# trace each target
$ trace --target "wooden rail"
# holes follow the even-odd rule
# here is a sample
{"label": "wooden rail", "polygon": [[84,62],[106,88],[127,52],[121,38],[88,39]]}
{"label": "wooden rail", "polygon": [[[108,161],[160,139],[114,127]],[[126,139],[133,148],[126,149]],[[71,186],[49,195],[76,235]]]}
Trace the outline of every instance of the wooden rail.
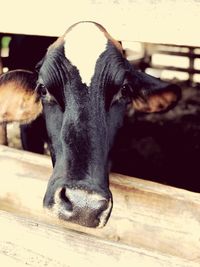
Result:
{"label": "wooden rail", "polygon": [[94,267],[111,266],[120,267],[124,266],[129,267],[135,266],[140,267],[148,266],[149,267],[159,267],[163,266],[170,267],[198,267],[199,263],[194,263],[168,255],[163,255],[156,252],[149,251],[142,248],[128,246],[115,242],[108,241],[103,239],[77,232],[60,228],[52,225],[42,223],[35,220],[31,220],[24,217],[20,217],[0,210],[0,226],[1,230],[0,247],[0,259],[2,266],[10,266],[14,267],[18,266],[22,267],[27,265],[41,267],[47,266],[58,267],[83,267],[81,266]]}
{"label": "wooden rail", "polygon": [[[200,53],[195,52],[195,49],[199,49],[199,47],[193,48],[195,47],[181,45],[183,46],[181,46],[164,44],[146,44],[144,45],[145,49],[145,56],[144,60],[146,64],[146,67],[149,67],[153,69],[162,70],[166,70],[184,72],[189,74],[189,82],[193,82],[193,75],[196,74],[200,74],[200,69],[198,69],[195,65],[195,60],[200,58]],[[182,67],[181,65],[176,67],[171,64],[171,66],[170,66],[163,64],[161,65],[158,60],[158,62],[152,62],[152,59],[155,54],[158,55],[164,55],[171,56],[172,60],[174,55],[175,56],[176,56],[189,59],[188,60],[188,66],[186,67]],[[184,49],[187,51],[182,51],[180,50]],[[175,48],[178,51],[174,51]]]}
{"label": "wooden rail", "polygon": [[200,39],[198,36],[198,25],[200,25],[200,2],[196,0],[181,1],[181,0],[166,1],[160,0],[153,1],[127,0],[122,1],[110,0],[88,0],[80,1],[76,0],[70,1],[52,1],[42,0],[28,1],[24,0],[12,1],[7,0],[1,2],[1,15],[0,32],[53,36],[61,36],[69,26],[74,23],[81,20],[94,20],[102,24],[107,28],[111,35],[119,40],[124,40],[157,43],[185,45],[200,46]]}
{"label": "wooden rail", "polygon": [[[108,223],[104,228],[99,230],[87,228],[61,221],[49,214],[45,213],[42,207],[42,201],[51,171],[51,163],[48,157],[37,155],[0,146],[0,167],[1,171],[0,182],[0,228],[4,236],[0,235],[0,258],[5,257],[9,262],[10,257],[18,262],[33,261],[33,266],[45,266],[45,261],[51,259],[55,262],[63,262],[53,266],[76,266],[74,261],[79,260],[89,266],[104,261],[109,261],[116,266],[164,266],[169,267],[174,266],[200,266],[200,195],[195,193],[143,180],[115,174],[110,174],[110,186],[114,200],[114,205],[111,217]],[[37,255],[43,255],[41,259],[41,265],[36,264]],[[47,244],[51,247],[49,252],[41,250]],[[32,237],[38,245],[33,245]],[[61,257],[65,250],[66,256]],[[86,255],[85,250],[89,251]]]}

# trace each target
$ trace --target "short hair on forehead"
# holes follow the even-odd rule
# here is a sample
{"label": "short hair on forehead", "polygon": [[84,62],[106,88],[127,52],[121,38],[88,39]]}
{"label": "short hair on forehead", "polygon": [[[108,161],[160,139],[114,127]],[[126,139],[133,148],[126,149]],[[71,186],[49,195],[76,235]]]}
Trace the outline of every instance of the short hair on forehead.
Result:
{"label": "short hair on forehead", "polygon": [[103,53],[97,61],[96,67],[96,71],[93,78],[102,84],[112,84],[117,86],[119,85],[120,86],[123,81],[125,77],[125,74],[130,72],[131,70],[130,65],[128,62],[114,45],[109,40],[106,51]]}
{"label": "short hair on forehead", "polygon": [[63,90],[66,84],[69,79],[69,75],[68,68],[69,64],[64,56],[64,49],[62,45],[60,46],[50,50],[46,55],[43,61],[39,71],[39,77],[52,95],[58,100],[58,102],[63,104],[64,99],[64,95]]}

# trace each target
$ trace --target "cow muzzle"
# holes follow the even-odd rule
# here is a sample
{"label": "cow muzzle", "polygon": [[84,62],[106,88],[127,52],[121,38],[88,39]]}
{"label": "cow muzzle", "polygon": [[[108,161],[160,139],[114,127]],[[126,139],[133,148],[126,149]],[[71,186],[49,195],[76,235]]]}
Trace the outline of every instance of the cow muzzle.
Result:
{"label": "cow muzzle", "polygon": [[106,196],[99,193],[93,191],[89,191],[84,188],[70,187],[65,186],[57,189],[54,195],[54,200],[52,205],[50,207],[44,200],[44,206],[51,209],[56,216],[64,220],[88,227],[99,228],[103,227],[106,224],[111,212],[112,208],[112,196],[110,192]]}

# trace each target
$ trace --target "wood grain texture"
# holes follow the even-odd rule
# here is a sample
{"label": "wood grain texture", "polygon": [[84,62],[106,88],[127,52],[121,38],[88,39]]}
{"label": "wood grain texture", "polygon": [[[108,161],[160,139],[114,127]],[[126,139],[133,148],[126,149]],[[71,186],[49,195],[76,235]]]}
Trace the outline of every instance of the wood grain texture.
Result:
{"label": "wood grain texture", "polygon": [[111,242],[90,236],[70,230],[63,229],[55,226],[49,225],[25,218],[10,214],[6,212],[0,211],[0,227],[1,231],[0,246],[0,261],[3,266],[10,266],[14,267],[19,266],[34,266],[41,267],[45,266],[60,267],[74,267],[85,266],[89,267],[112,266],[118,267],[125,266],[127,267],[132,266],[142,267],[146,266],[151,267],[159,267],[163,266],[172,267],[198,267],[199,264],[192,263],[175,257],[162,255],[156,252],[151,252],[141,248],[132,247],[120,244],[115,242]]}
{"label": "wood grain texture", "polygon": [[8,141],[7,140],[7,132],[6,123],[0,123],[0,144],[3,145],[7,145]]}
{"label": "wood grain texture", "polygon": [[120,1],[112,0],[88,0],[80,1],[76,0],[70,1],[51,1],[45,0],[41,1],[37,0],[33,1],[20,0],[16,1],[2,1],[1,6],[1,17],[0,32],[28,34],[58,36],[62,35],[70,25],[81,20],[93,20],[104,25],[113,37],[119,40],[140,41],[157,43],[200,46],[200,38],[197,37],[197,29],[200,24],[200,2],[196,0],[183,1],[181,0],[166,1],[160,0],[153,1],[149,0],[144,1],[136,0],[133,1],[129,0]]}
{"label": "wood grain texture", "polygon": [[110,187],[113,194],[114,205],[111,217],[108,223],[104,228],[99,230],[82,227],[59,220],[44,212],[42,205],[42,200],[46,189],[48,177],[51,175],[51,162],[49,158],[44,156],[32,154],[27,152],[14,150],[0,145],[0,167],[1,171],[0,182],[0,209],[8,211],[16,214],[25,216],[67,229],[71,229],[97,237],[127,245],[133,247],[137,247],[152,251],[156,251],[157,253],[180,258],[189,261],[190,264],[200,264],[200,196],[199,194],[139,179],[116,174],[110,174]]}

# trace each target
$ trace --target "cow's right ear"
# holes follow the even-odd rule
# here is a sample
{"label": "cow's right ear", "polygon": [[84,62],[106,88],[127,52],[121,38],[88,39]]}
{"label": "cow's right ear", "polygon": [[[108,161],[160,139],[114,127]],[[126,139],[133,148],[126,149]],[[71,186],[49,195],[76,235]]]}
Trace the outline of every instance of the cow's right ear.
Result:
{"label": "cow's right ear", "polygon": [[10,71],[0,76],[0,123],[5,122],[10,122],[17,121],[21,123],[26,123],[30,122],[36,118],[42,111],[42,106],[41,101],[37,94],[35,90],[36,84],[36,78],[34,73],[28,71],[22,70],[13,70],[15,71]]}

